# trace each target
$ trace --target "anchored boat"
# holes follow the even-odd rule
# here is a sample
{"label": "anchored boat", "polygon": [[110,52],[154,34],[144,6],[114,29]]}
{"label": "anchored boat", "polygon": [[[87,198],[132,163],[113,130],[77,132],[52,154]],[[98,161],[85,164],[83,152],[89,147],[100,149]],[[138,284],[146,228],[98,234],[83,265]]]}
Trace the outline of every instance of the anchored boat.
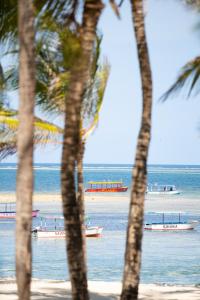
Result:
{"label": "anchored boat", "polygon": [[[0,219],[15,219],[16,217],[16,203],[14,202],[6,202],[4,203],[0,203]],[[37,217],[39,212],[39,210],[33,210],[32,213],[32,217]]]}
{"label": "anchored boat", "polygon": [[121,181],[91,181],[89,182],[88,183],[88,188],[84,191],[87,192],[126,192],[128,189],[128,187],[123,185],[123,182]]}
{"label": "anchored boat", "polygon": [[[48,216],[46,217],[42,217],[41,220],[40,226],[36,226],[32,231],[33,236],[39,238],[65,238],[65,231],[62,224],[59,223],[59,220],[63,220],[64,218],[59,216],[56,217],[52,216]],[[101,236],[103,229],[103,227],[95,226],[91,226],[85,225],[85,229],[84,232],[86,237],[97,237]],[[53,222],[53,224],[49,225],[47,224],[47,220],[52,220]]]}
{"label": "anchored boat", "polygon": [[177,190],[175,185],[163,185],[153,184],[149,184],[147,187],[146,192],[147,194],[152,195],[175,195],[180,194],[180,191]]}
{"label": "anchored boat", "polygon": [[160,222],[153,222],[145,223],[144,228],[144,230],[164,231],[176,231],[189,230],[193,230],[199,223],[199,221],[195,220],[191,220],[187,222],[185,222],[181,221],[181,213],[178,213],[178,220],[175,222],[171,222],[168,220],[166,220],[166,213],[157,213],[162,215],[162,221]]}

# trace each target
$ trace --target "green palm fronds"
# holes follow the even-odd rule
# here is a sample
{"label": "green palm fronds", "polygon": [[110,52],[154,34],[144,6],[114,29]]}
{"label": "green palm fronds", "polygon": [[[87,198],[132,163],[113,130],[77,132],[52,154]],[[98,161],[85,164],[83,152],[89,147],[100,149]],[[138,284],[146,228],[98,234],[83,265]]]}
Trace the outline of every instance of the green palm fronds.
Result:
{"label": "green palm fronds", "polygon": [[[68,94],[71,70],[80,54],[81,56],[79,33],[67,26],[63,27],[63,20],[73,21],[73,16],[75,16],[80,1],[63,0],[59,1],[49,0],[34,0],[35,10],[37,16],[36,25],[37,29],[36,40],[36,103],[44,112],[63,115],[65,111],[65,100]],[[101,66],[99,65],[101,36],[97,36],[92,58],[92,67],[90,73],[90,79],[85,90],[82,114],[82,119],[81,134],[84,141],[95,128],[96,128],[98,121],[104,93],[108,79],[110,67],[107,62]],[[12,34],[11,44],[3,54],[13,56],[12,63],[2,72],[2,83],[0,87],[1,92],[17,90],[19,86],[18,62],[17,35],[16,11],[17,5],[16,1],[10,0],[7,1],[3,0],[3,6],[0,11],[5,12],[5,18],[2,24],[3,29],[0,33],[0,42],[9,41],[10,33]],[[19,124],[17,117],[17,111],[7,110],[0,105],[0,130],[4,132],[0,134],[0,143],[4,143],[4,150],[6,144],[8,148],[8,141],[12,141],[12,149],[14,149],[17,131]],[[61,140],[63,129],[53,124],[37,118],[35,120],[35,134],[34,138],[35,144],[39,144],[50,143],[59,144]],[[9,17],[10,13],[12,24],[6,29],[5,25]],[[7,15],[4,10],[7,9]],[[15,32],[12,27],[15,27]]]}
{"label": "green palm fronds", "polygon": [[46,131],[47,132],[53,135],[54,134],[56,135],[61,134],[63,133],[63,129],[54,124],[50,123],[46,121],[38,120],[37,117],[34,123],[36,130]]}
{"label": "green palm fronds", "polygon": [[0,42],[7,42],[12,40],[13,36],[15,36],[17,31],[17,1],[13,0],[1,0],[0,11]]}
{"label": "green palm fronds", "polygon": [[5,107],[0,107],[0,117],[11,117],[12,115],[12,117],[17,115],[18,113],[16,110],[4,108]]}
{"label": "green palm fronds", "polygon": [[[85,141],[90,134],[94,131],[98,123],[99,118],[99,114],[101,109],[105,92],[110,72],[110,65],[106,61],[100,68],[95,77],[93,88],[93,93],[91,94],[92,100],[89,101],[91,101],[92,109],[88,112],[87,110],[83,110],[82,121],[82,128],[81,132],[82,140]],[[86,97],[85,105],[88,106],[88,103],[89,99],[90,98]]]}
{"label": "green palm fronds", "polygon": [[196,57],[196,58],[192,60],[184,66],[183,67],[176,81],[170,88],[161,98],[161,100],[165,101],[170,96],[178,95],[179,93],[183,91],[184,88],[188,90],[185,97],[189,97],[193,95],[197,95],[200,91],[200,57]]}
{"label": "green palm fronds", "polygon": [[[19,121],[17,117],[18,113],[17,111],[0,108],[0,159],[2,159],[9,155],[16,154],[16,149],[17,133],[19,125]],[[35,145],[43,145],[49,143],[56,145],[61,144],[62,140],[63,130],[62,128],[52,123],[43,120],[39,118],[35,117],[34,126],[35,126],[34,135],[34,141]]]}
{"label": "green palm fronds", "polygon": [[[9,140],[7,141],[0,141],[0,161],[11,155],[12,155],[16,153],[16,141],[13,142],[13,140]],[[1,133],[0,135],[1,137]]]}

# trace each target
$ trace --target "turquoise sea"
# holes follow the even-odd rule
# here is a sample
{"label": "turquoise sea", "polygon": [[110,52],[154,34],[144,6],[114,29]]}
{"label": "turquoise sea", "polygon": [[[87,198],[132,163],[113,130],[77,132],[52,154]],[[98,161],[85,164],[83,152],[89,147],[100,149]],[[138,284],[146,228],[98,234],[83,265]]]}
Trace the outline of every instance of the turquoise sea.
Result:
{"label": "turquoise sea", "polygon": [[[200,284],[200,224],[195,231],[184,232],[144,232],[141,281],[145,283],[190,284]],[[93,203],[86,206],[86,211],[92,225],[104,226],[102,238],[87,239],[88,274],[89,280],[120,281],[122,276],[128,209],[128,203],[121,201],[111,202]],[[173,184],[181,191],[180,195],[174,196],[170,199],[148,199],[148,203],[158,203],[155,201],[174,201],[174,207],[182,212],[182,220],[192,219],[200,220],[200,166],[150,165],[148,169],[148,183]],[[68,279],[64,240],[45,240],[33,239],[33,277],[49,279]],[[0,277],[13,277],[15,273],[14,250],[15,234],[15,221],[9,220],[0,220]],[[84,166],[85,187],[89,180],[122,180],[129,188],[128,192],[122,194],[129,196],[130,190],[132,165],[99,165],[91,164]],[[60,192],[60,166],[55,164],[35,164],[35,193],[46,194],[48,202],[48,194],[56,194]],[[0,164],[0,194],[15,193],[16,164]],[[145,211],[145,220],[150,221],[160,217],[150,211]],[[50,214],[60,214],[60,205],[56,203],[51,207]],[[193,205],[191,211],[187,210],[180,203],[185,203],[189,202]],[[37,204],[41,214],[45,214],[45,203]],[[171,211],[168,215],[169,220],[175,220],[178,216]],[[33,222],[37,225],[40,219],[36,218]],[[120,197],[119,193],[114,195]]]}

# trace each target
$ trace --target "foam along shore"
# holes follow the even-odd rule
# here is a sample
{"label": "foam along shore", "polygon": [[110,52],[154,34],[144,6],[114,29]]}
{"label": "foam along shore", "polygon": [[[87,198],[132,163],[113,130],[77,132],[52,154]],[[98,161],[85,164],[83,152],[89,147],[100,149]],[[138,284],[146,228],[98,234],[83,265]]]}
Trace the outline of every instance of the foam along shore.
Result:
{"label": "foam along shore", "polygon": [[[195,300],[200,299],[200,288],[196,286],[188,285],[176,285],[170,286],[166,285],[146,284],[141,284],[139,290],[139,299],[144,300],[184,300]],[[71,299],[70,287],[70,283],[65,281],[43,280],[33,279],[32,284],[32,300],[52,300]],[[90,300],[105,300],[118,299],[121,291],[121,283],[116,282],[89,281],[88,286],[89,284]],[[17,295],[16,284],[14,279],[0,279],[0,298],[6,300],[17,300]]]}

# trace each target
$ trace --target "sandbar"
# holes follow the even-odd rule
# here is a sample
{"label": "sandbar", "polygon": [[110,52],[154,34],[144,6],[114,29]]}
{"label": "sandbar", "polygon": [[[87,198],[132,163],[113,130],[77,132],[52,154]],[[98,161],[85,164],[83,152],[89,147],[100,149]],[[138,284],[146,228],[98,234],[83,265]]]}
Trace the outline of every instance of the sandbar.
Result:
{"label": "sandbar", "polygon": [[[181,196],[177,195],[178,196],[170,196],[150,197],[146,197],[145,202],[145,212],[155,212],[157,211],[162,212],[189,212],[197,214],[200,214],[200,198],[186,197]],[[130,196],[129,194],[124,195],[118,194],[120,195],[95,195],[91,195],[85,194],[85,203],[86,209],[97,212],[99,211],[103,212],[108,210],[113,212],[121,210],[121,212],[127,212],[129,208]],[[40,209],[46,213],[49,208],[52,212],[55,209],[61,210],[62,203],[61,199],[61,195],[59,193],[55,194],[41,193],[34,193],[33,199],[34,207]],[[0,203],[5,202],[16,202],[16,197],[14,193],[0,193]]]}

